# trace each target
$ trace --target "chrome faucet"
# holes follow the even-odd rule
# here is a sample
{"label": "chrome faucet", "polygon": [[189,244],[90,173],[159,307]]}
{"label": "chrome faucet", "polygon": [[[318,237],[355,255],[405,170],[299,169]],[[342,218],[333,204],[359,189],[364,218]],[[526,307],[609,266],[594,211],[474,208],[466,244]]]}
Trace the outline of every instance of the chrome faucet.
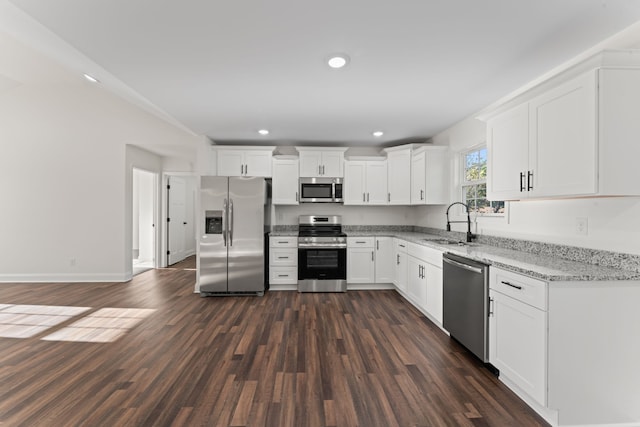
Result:
{"label": "chrome faucet", "polygon": [[[460,202],[454,202],[448,206],[446,212],[447,222],[446,231],[451,231],[451,223],[460,223],[467,222],[468,228],[466,235],[466,242],[470,242],[476,237],[471,231],[471,224],[469,208],[467,204]],[[449,221],[449,211],[451,207],[458,204],[463,205],[466,209],[467,215],[467,221]]]}

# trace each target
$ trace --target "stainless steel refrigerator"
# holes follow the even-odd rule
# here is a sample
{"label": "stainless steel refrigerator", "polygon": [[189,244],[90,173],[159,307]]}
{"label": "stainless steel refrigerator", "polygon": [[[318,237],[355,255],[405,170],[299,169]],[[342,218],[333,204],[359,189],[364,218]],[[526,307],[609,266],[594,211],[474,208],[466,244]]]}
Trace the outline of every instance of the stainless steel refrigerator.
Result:
{"label": "stainless steel refrigerator", "polygon": [[265,220],[268,216],[268,209],[264,206],[268,203],[267,184],[264,178],[250,177],[226,177],[204,176],[201,179],[200,202],[200,223],[204,228],[200,234],[197,265],[199,290],[202,296],[233,294],[252,294],[263,295],[265,288],[265,237],[266,225]]}

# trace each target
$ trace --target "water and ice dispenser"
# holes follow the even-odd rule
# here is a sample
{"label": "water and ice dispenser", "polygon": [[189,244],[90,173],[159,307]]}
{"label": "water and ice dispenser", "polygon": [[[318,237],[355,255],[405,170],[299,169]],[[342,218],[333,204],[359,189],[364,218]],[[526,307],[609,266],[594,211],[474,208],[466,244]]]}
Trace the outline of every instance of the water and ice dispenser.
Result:
{"label": "water and ice dispenser", "polygon": [[222,210],[205,210],[205,234],[222,234],[223,229],[222,228]]}

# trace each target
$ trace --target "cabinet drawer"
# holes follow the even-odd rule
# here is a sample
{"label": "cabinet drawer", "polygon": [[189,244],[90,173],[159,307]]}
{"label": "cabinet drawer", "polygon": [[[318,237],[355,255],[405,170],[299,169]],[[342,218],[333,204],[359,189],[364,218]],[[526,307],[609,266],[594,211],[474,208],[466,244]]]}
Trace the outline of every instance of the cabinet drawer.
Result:
{"label": "cabinet drawer", "polygon": [[297,247],[298,237],[296,236],[270,236],[270,247],[280,247],[295,248]]}
{"label": "cabinet drawer", "polygon": [[375,238],[372,236],[368,237],[347,237],[347,246],[350,247],[374,247],[374,242]]}
{"label": "cabinet drawer", "polygon": [[270,248],[269,255],[269,266],[297,266],[297,256],[298,252],[297,248]]}
{"label": "cabinet drawer", "polygon": [[297,284],[297,267],[269,267],[269,284]]}
{"label": "cabinet drawer", "polygon": [[490,288],[503,294],[522,302],[545,311],[547,310],[547,283],[543,281],[515,273],[491,267],[490,270]]}
{"label": "cabinet drawer", "polygon": [[408,243],[406,241],[398,239],[394,239],[395,249],[396,252],[401,253],[407,253],[407,245]]}

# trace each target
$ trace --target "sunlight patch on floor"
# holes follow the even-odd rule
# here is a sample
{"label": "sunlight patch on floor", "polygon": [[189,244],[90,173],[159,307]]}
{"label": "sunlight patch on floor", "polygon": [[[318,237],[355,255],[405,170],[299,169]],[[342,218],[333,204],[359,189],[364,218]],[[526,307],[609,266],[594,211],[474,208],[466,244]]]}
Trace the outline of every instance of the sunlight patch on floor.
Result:
{"label": "sunlight patch on floor", "polygon": [[0,304],[0,337],[11,338],[29,338],[45,331],[50,328],[66,321],[77,315],[92,309],[88,307],[55,306],[41,305],[26,305]]}
{"label": "sunlight patch on floor", "polygon": [[[81,318],[70,325],[41,338],[46,341],[101,342],[113,342],[155,311],[155,309],[125,308],[108,307],[99,309]],[[29,338],[42,333],[49,329],[93,309],[88,307],[0,304],[0,338]]]}
{"label": "sunlight patch on floor", "polygon": [[96,342],[111,342],[117,339],[140,322],[149,315],[155,311],[155,309],[117,308],[102,308],[73,323],[70,325],[42,338],[42,340],[51,341]]}

